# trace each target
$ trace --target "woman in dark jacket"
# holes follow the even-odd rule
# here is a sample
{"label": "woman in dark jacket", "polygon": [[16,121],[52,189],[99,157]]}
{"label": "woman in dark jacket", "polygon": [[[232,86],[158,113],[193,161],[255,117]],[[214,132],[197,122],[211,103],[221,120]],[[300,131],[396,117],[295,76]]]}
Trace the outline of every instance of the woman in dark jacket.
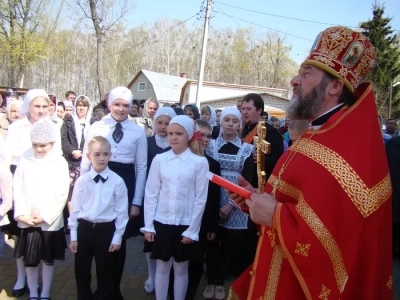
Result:
{"label": "woman in dark jacket", "polygon": [[70,172],[70,189],[68,197],[68,208],[70,211],[70,202],[74,184],[80,173],[80,166],[82,154],[86,136],[90,126],[91,114],[91,104],[89,98],[85,96],[78,96],[76,100],[72,115],[65,117],[61,130],[61,141],[63,154],[68,163]]}

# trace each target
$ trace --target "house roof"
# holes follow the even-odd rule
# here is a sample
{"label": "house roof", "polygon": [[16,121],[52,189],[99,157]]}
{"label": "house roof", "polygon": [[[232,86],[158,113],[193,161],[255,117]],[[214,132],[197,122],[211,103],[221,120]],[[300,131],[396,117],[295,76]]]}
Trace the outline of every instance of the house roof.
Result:
{"label": "house roof", "polygon": [[181,91],[187,80],[186,78],[155,72],[150,71],[146,70],[140,70],[128,85],[128,88],[130,88],[142,73],[149,81],[152,85],[157,99],[159,101],[167,101],[178,102],[180,97]]}
{"label": "house roof", "polygon": [[[207,95],[207,94],[203,89],[202,101],[200,102],[215,101],[220,99],[229,98],[240,97],[252,92],[262,94],[260,93],[265,93],[287,100],[289,100],[284,97],[280,96],[283,92],[287,91],[285,89],[266,87],[253,86],[228,83],[221,83],[217,82],[203,81],[203,87],[218,88],[221,89],[215,89]],[[182,88],[182,92],[180,96],[180,102],[182,105],[186,88],[191,85],[197,85],[198,81],[189,79]]]}
{"label": "house roof", "polygon": [[[212,100],[207,100],[201,101],[201,103],[214,102],[220,101],[233,99],[237,98],[241,98],[250,92],[242,92],[238,91],[238,93],[234,95],[226,97],[211,99]],[[278,96],[278,95],[266,92],[257,92],[257,94],[262,95],[266,95],[278,98],[281,100],[289,101],[291,99],[285,98],[287,97]]]}

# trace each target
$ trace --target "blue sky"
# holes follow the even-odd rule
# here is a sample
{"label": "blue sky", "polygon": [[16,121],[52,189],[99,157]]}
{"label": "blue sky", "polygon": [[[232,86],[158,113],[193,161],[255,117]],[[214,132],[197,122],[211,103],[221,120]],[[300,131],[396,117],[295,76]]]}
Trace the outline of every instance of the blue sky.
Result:
{"label": "blue sky", "polygon": [[[332,24],[336,24],[356,27],[358,23],[372,18],[372,4],[376,1],[372,0],[316,0],[312,1],[278,0],[214,0],[214,11],[212,15],[211,24],[214,28],[236,28],[241,27],[245,28],[251,26],[260,30],[266,29],[244,22],[250,22],[293,35],[286,35],[286,41],[293,46],[291,58],[300,63],[305,57],[315,38],[320,32],[331,25],[305,22],[255,13],[227,6],[229,5],[269,14]],[[203,0],[137,0],[136,8],[127,17],[129,26],[137,26],[145,22],[152,22],[161,18],[177,19],[184,20],[199,12]],[[400,32],[400,0],[388,0],[384,2],[386,15],[393,18],[390,26]],[[197,26],[202,26],[203,19],[195,22]],[[192,20],[187,22],[190,28],[193,24]]]}

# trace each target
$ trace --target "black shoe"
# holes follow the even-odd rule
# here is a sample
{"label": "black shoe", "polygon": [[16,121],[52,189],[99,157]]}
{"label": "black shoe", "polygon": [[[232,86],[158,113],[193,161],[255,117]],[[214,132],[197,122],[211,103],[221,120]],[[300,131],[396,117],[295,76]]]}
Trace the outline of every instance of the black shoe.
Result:
{"label": "black shoe", "polygon": [[13,289],[11,295],[16,298],[18,298],[24,295],[27,289],[26,285],[25,287],[24,287],[21,289]]}

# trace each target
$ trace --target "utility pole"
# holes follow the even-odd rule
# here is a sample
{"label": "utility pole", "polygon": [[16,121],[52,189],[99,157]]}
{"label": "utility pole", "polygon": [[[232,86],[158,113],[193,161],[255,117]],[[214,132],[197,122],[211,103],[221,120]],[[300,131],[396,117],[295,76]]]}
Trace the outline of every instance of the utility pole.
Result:
{"label": "utility pole", "polygon": [[209,23],[211,7],[211,1],[213,0],[207,0],[206,14],[204,26],[203,38],[202,51],[200,65],[199,75],[197,88],[196,95],[196,105],[200,110],[201,91],[203,82],[204,70],[206,54],[206,52],[208,37]]}

